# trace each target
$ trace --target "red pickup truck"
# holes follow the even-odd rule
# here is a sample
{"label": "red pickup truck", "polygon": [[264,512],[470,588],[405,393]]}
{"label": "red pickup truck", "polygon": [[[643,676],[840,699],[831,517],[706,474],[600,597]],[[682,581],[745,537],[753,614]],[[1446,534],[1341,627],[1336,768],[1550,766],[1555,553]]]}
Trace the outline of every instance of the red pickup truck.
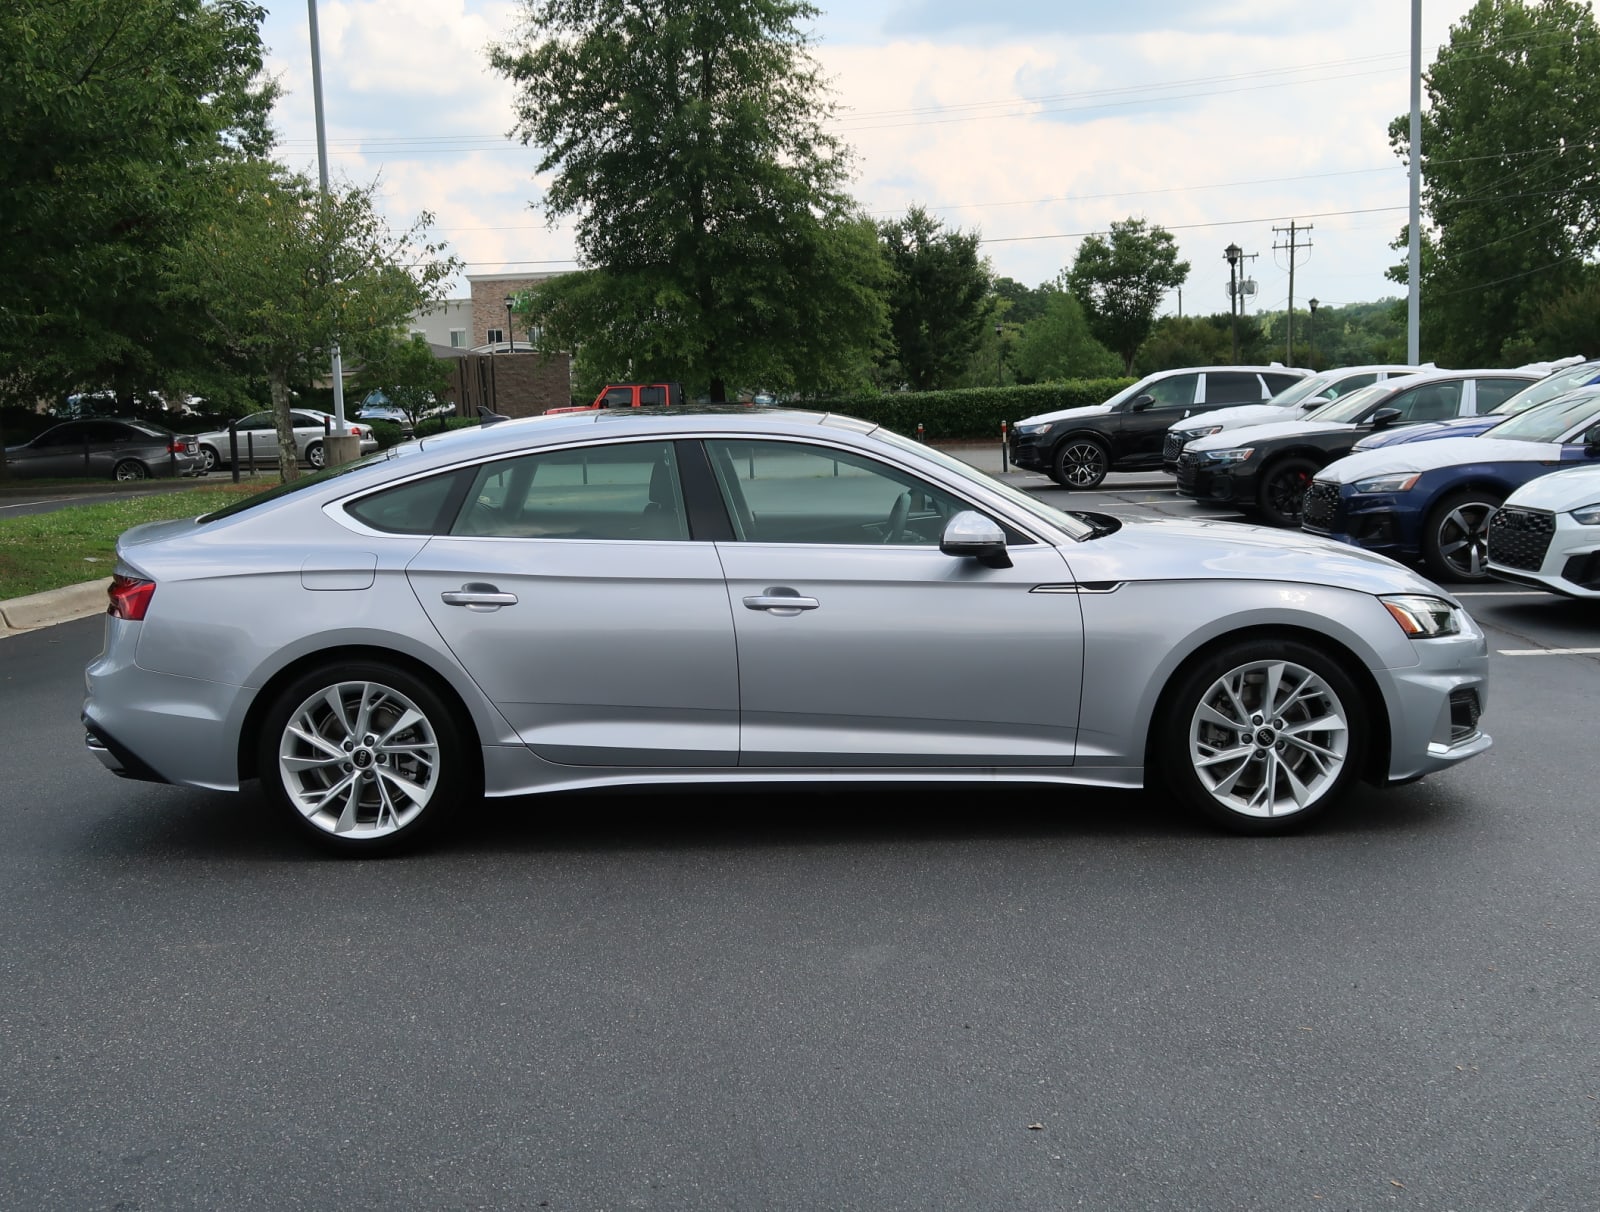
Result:
{"label": "red pickup truck", "polygon": [[554,408],[545,410],[545,415],[564,414],[608,408],[672,405],[682,406],[683,402],[683,390],[679,383],[642,383],[638,384],[616,384],[604,386],[592,403],[586,406],[571,406]]}

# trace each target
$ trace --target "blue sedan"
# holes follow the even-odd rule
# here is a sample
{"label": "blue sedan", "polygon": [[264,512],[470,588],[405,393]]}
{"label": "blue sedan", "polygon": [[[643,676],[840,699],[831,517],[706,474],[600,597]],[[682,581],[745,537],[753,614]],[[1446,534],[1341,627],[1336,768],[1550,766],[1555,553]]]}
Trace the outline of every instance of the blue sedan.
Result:
{"label": "blue sedan", "polygon": [[1487,527],[1491,514],[1514,489],[1554,470],[1600,460],[1600,385],[1579,389],[1507,419],[1478,437],[1454,438],[1355,453],[1330,464],[1317,475],[1304,500],[1302,529],[1405,561],[1421,560],[1435,579],[1486,581]]}

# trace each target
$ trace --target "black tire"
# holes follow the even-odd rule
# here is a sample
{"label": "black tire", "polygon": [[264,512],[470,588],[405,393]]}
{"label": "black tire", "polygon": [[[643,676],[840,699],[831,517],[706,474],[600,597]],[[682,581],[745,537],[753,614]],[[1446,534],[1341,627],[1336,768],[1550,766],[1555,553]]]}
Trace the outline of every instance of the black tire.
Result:
{"label": "black tire", "polygon": [[1059,486],[1070,489],[1092,489],[1102,483],[1109,470],[1109,454],[1105,445],[1094,437],[1067,437],[1057,444],[1052,460],[1051,477]]}
{"label": "black tire", "polygon": [[[449,812],[470,807],[482,797],[481,770],[470,731],[451,704],[425,681],[400,668],[378,661],[353,661],[309,671],[282,689],[264,716],[256,744],[257,770],[268,798],[314,842],[333,853],[354,857],[392,853],[432,833]],[[413,710],[418,717],[393,735],[384,731]],[[336,696],[343,710],[336,713],[329,698]],[[322,739],[316,745],[305,739],[308,734]]]}
{"label": "black tire", "polygon": [[1263,473],[1258,489],[1256,504],[1260,511],[1261,520],[1270,525],[1287,528],[1298,528],[1303,514],[1304,497],[1320,465],[1308,458],[1291,457],[1270,465]]}
{"label": "black tire", "polygon": [[113,479],[120,482],[142,481],[149,478],[149,470],[143,463],[135,459],[124,459],[115,464],[112,473]]}
{"label": "black tire", "polygon": [[208,445],[200,445],[200,456],[206,475],[214,470],[221,462],[220,457],[216,449]]}
{"label": "black tire", "polygon": [[1421,553],[1426,569],[1435,580],[1481,582],[1490,579],[1486,567],[1489,518],[1503,501],[1497,494],[1482,490],[1466,489],[1451,494],[1436,504],[1427,517],[1421,537]]}
{"label": "black tire", "polygon": [[315,441],[306,446],[306,461],[315,470],[323,469],[325,462],[325,451],[324,444],[320,441]]}
{"label": "black tire", "polygon": [[[1256,835],[1283,833],[1302,827],[1343,796],[1365,766],[1368,714],[1359,690],[1334,659],[1300,640],[1267,639],[1232,642],[1189,667],[1174,683],[1151,733],[1148,774],[1200,815],[1231,832]],[[1267,692],[1285,713],[1265,710]],[[1235,702],[1246,709],[1242,718]]]}

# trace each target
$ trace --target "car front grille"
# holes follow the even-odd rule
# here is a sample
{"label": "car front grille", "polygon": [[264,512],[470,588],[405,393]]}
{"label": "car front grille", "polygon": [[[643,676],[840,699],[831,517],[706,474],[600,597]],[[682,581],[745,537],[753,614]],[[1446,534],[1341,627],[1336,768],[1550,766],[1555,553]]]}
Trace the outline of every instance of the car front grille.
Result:
{"label": "car front grille", "polygon": [[1180,455],[1184,444],[1184,439],[1176,433],[1169,431],[1165,438],[1163,449],[1163,462],[1168,463],[1176,462]]}
{"label": "car front grille", "polygon": [[1477,734],[1481,708],[1476,688],[1466,687],[1451,691],[1449,697],[1451,717],[1451,728],[1450,735],[1451,743],[1457,743]]}
{"label": "car front grille", "polygon": [[1177,483],[1182,487],[1193,488],[1197,477],[1197,471],[1200,460],[1198,455],[1185,451],[1178,456],[1176,470]]}
{"label": "car front grille", "polygon": [[1490,561],[1505,567],[1536,571],[1541,568],[1555,531],[1555,519],[1552,513],[1515,507],[1501,507],[1491,517],[1488,530],[1488,552]]}
{"label": "car front grille", "polygon": [[1335,517],[1339,494],[1339,485],[1315,480],[1305,494],[1301,524],[1304,529],[1329,532]]}

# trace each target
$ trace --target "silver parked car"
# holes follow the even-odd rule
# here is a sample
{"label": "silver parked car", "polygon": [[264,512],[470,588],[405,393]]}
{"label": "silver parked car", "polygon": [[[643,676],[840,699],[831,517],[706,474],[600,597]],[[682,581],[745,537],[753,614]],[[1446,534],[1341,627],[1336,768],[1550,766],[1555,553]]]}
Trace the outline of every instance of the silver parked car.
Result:
{"label": "silver parked car", "polygon": [[1457,601],[1407,568],[1341,544],[1223,522],[1124,522],[1096,513],[1062,513],[939,452],[857,420],[797,411],[602,410],[453,431],[292,483],[205,517],[137,526],[120,539],[103,651],[87,669],[87,747],[114,772],[134,777],[229,791],[255,777],[288,817],[331,848],[365,854],[408,841],[485,795],[649,783],[847,781],[1051,783],[1136,788],[1153,779],[1215,821],[1242,832],[1274,832],[1306,822],[1355,782],[1402,783],[1484,751],[1486,639]]}
{"label": "silver parked car", "polygon": [[[242,464],[273,464],[277,462],[279,446],[275,420],[271,410],[249,414],[235,424],[238,456]],[[319,410],[296,408],[291,411],[298,461],[320,469],[324,464],[324,440],[334,420],[333,415]],[[233,445],[228,428],[197,435],[201,457],[208,471],[219,465],[231,465]],[[369,426],[348,423],[351,434],[359,438],[361,453],[367,454],[378,448]]]}

